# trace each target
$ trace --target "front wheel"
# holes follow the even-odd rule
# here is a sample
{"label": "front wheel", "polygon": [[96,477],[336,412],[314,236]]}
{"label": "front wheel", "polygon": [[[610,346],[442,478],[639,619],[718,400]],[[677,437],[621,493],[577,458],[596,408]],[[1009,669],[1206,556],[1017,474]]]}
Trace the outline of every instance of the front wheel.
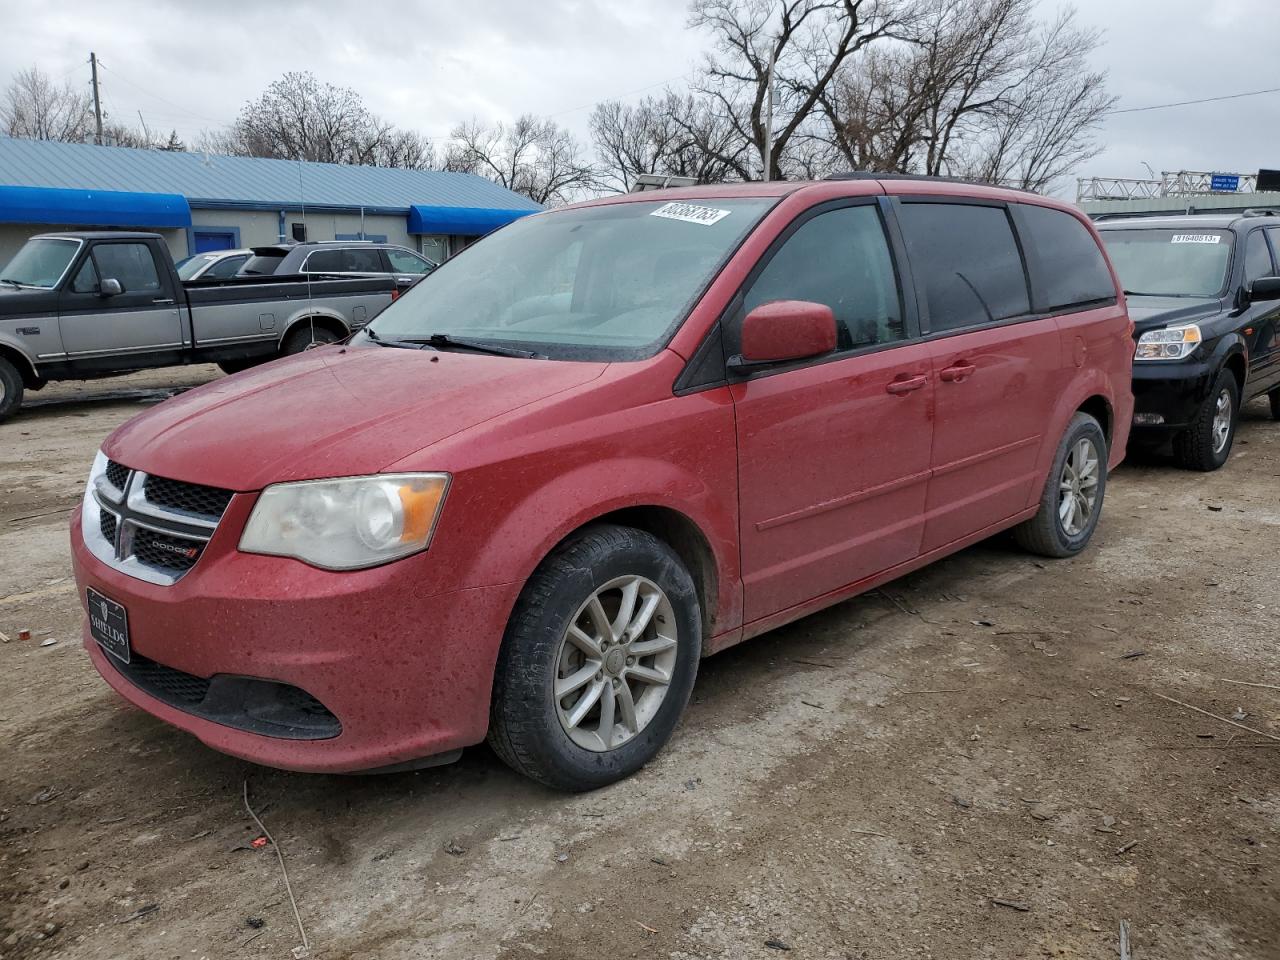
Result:
{"label": "front wheel", "polygon": [[1019,544],[1031,552],[1054,558],[1062,558],[1076,555],[1087,545],[1095,529],[1103,503],[1107,476],[1107,442],[1099,422],[1088,414],[1078,412],[1073,417],[1061,440],[1046,482],[1037,514],[1014,529],[1014,535]]}
{"label": "front wheel", "polygon": [[18,410],[22,402],[24,393],[24,384],[22,376],[18,369],[9,361],[0,356],[0,422],[5,420]]}
{"label": "front wheel", "polygon": [[1226,368],[1219,372],[1208,398],[1201,406],[1188,428],[1174,439],[1173,452],[1178,463],[1185,468],[1205,472],[1217,470],[1225,464],[1231,453],[1238,416],[1239,388],[1234,375]]}
{"label": "front wheel", "polygon": [[507,628],[495,672],[489,742],[497,754],[516,771],[553,788],[574,791],[594,789],[626,777],[652,759],[668,741],[689,699],[701,653],[701,615],[693,580],[677,555],[661,539],[632,528],[601,524],[582,531],[554,551],[537,569],[522,593]]}

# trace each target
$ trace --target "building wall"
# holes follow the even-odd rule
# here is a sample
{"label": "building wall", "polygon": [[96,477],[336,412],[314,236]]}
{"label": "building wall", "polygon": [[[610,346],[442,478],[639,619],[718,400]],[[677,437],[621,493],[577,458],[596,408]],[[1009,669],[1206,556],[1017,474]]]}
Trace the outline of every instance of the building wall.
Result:
{"label": "building wall", "polygon": [[[192,208],[193,232],[203,228],[214,230],[222,228],[239,230],[239,246],[248,247],[277,243],[279,239],[279,217],[276,211],[260,211]],[[187,256],[195,250],[187,251],[184,237],[182,256]]]}
{"label": "building wall", "polygon": [[[112,229],[108,227],[94,227],[39,224],[0,224],[0,266],[5,265],[30,237],[40,234],[67,231],[81,231],[89,229]],[[187,236],[184,229],[160,229],[151,232],[159,233],[165,240],[176,260],[187,256]],[[139,228],[128,228],[134,230]]]}

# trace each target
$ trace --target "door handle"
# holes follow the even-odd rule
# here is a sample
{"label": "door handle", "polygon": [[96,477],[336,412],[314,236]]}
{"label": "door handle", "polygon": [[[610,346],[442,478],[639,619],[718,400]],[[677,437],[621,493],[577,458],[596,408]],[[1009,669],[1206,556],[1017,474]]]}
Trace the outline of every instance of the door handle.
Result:
{"label": "door handle", "polygon": [[160,305],[173,305],[175,302],[173,298],[157,298],[152,301],[153,304]]}
{"label": "door handle", "polygon": [[922,375],[900,379],[895,380],[886,385],[886,390],[889,394],[896,395],[903,395],[925,387],[928,381],[926,376]]}
{"label": "door handle", "polygon": [[951,366],[944,368],[940,371],[940,379],[945,382],[956,382],[961,381],[972,374],[976,371],[976,366],[971,364],[958,363]]}

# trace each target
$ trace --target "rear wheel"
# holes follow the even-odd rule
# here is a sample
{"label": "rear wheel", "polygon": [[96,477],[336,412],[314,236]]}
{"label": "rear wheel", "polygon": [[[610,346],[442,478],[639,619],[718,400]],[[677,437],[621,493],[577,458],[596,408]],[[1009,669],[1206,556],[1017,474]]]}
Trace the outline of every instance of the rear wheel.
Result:
{"label": "rear wheel", "polygon": [[313,347],[334,343],[341,339],[340,335],[327,328],[304,322],[288,334],[283,340],[280,352],[282,356],[289,356],[300,353]]}
{"label": "rear wheel", "polygon": [[669,739],[688,701],[701,651],[701,616],[692,577],[668,545],[642,530],[602,524],[582,531],[551,554],[531,577],[522,594],[507,629],[495,673],[489,741],[496,753],[515,770],[553,788],[578,791],[600,787],[628,776],[654,757]]}
{"label": "rear wheel", "polygon": [[1062,558],[1077,554],[1087,545],[1096,526],[1103,503],[1107,476],[1107,442],[1099,422],[1088,414],[1078,412],[1074,415],[1061,441],[1042,494],[1039,511],[1033,518],[1014,528],[1015,539],[1027,550],[1049,557]]}
{"label": "rear wheel", "polygon": [[9,361],[0,356],[0,421],[3,421],[16,412],[22,403],[24,391],[24,384],[20,371]]}
{"label": "rear wheel", "polygon": [[1202,405],[1188,428],[1174,439],[1173,449],[1176,460],[1184,468],[1208,472],[1218,469],[1225,464],[1231,453],[1238,415],[1239,399],[1239,386],[1230,370],[1224,369],[1219,372],[1208,398]]}

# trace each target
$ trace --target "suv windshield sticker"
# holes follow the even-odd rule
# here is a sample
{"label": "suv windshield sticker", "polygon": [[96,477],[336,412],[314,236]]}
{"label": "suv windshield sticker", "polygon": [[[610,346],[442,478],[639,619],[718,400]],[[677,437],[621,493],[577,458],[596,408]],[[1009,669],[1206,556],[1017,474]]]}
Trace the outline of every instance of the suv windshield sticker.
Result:
{"label": "suv windshield sticker", "polygon": [[651,216],[659,217],[704,225],[713,225],[730,214],[730,210],[705,207],[692,204],[676,202],[669,202],[651,212]]}
{"label": "suv windshield sticker", "polygon": [[1171,243],[1189,243],[1218,244],[1221,240],[1220,235],[1210,234],[1174,234],[1171,238]]}

